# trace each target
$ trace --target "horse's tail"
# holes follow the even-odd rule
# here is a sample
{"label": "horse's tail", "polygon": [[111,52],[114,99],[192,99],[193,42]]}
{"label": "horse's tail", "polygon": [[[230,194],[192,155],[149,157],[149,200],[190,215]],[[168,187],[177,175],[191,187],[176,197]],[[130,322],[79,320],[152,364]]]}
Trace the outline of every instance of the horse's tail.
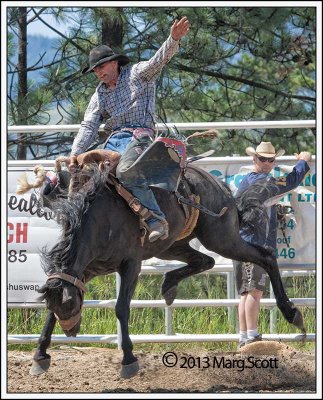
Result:
{"label": "horse's tail", "polygon": [[236,198],[236,202],[238,210],[240,223],[240,229],[247,233],[253,233],[257,234],[260,230],[262,231],[267,224],[269,218],[267,210],[268,204],[268,200],[276,195],[277,195],[278,189],[275,183],[271,180],[263,179],[249,186],[241,195]]}
{"label": "horse's tail", "polygon": [[43,166],[41,165],[36,165],[34,168],[34,172],[36,176],[36,181],[35,179],[34,183],[29,183],[27,178],[27,174],[25,173],[18,178],[18,183],[16,192],[19,196],[27,192],[31,189],[36,188],[38,188],[42,186],[46,178],[46,172]]}

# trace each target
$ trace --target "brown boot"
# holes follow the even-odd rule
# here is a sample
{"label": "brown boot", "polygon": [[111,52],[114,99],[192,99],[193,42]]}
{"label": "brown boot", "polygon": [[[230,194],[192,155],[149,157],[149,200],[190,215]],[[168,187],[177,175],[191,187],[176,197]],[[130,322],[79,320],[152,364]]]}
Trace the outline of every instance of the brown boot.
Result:
{"label": "brown boot", "polygon": [[150,242],[154,242],[160,238],[162,240],[166,239],[168,236],[168,224],[166,220],[159,220],[155,222],[154,222],[150,225],[149,226],[150,231],[151,231],[149,235],[149,240]]}

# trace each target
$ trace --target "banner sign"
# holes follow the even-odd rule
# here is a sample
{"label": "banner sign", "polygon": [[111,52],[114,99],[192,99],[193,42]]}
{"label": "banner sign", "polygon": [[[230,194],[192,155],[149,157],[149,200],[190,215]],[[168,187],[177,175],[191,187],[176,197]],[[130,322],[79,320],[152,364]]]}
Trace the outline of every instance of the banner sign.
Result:
{"label": "banner sign", "polygon": [[[25,172],[27,173],[27,178],[30,183],[35,181],[35,176],[33,172],[33,166],[29,167],[11,167],[9,162],[8,181],[8,187],[7,256],[7,286],[8,302],[12,303],[17,302],[37,302],[37,298],[41,295],[36,291],[46,282],[47,277],[41,267],[40,250],[44,247],[52,248],[58,240],[61,232],[59,226],[54,220],[51,212],[39,209],[38,205],[37,190],[32,190],[23,195],[17,195],[16,191],[19,177]],[[54,170],[54,165],[48,169]]]}
{"label": "banner sign", "polygon": [[[9,161],[8,184],[7,256],[7,282],[8,302],[37,302],[38,294],[37,289],[46,282],[47,278],[41,266],[40,252],[43,247],[50,249],[57,243],[61,234],[60,226],[56,223],[50,210],[43,210],[38,207],[37,190],[33,190],[23,195],[17,195],[16,191],[19,177],[26,171],[29,182],[34,182],[35,178],[30,160],[26,165],[16,166],[11,166]],[[311,169],[299,187],[276,201],[288,207],[288,212],[284,224],[285,236],[280,228],[278,229],[277,246],[277,260],[280,265],[291,264],[300,267],[305,264],[315,264],[315,211],[316,195],[315,191],[316,183],[315,162],[310,162]],[[234,193],[245,174],[251,171],[252,167],[250,157],[227,157],[217,158],[211,157],[195,162],[196,165],[222,180],[226,182]],[[294,157],[281,157],[272,172],[273,176],[278,177],[286,175],[291,171],[296,162]],[[204,248],[198,240],[191,240],[191,246],[215,258],[216,264],[231,264],[231,260],[227,259]],[[46,170],[54,170],[54,163],[47,162]],[[154,259],[154,264],[164,264],[168,261]],[[152,260],[147,260],[143,264],[149,265]]]}

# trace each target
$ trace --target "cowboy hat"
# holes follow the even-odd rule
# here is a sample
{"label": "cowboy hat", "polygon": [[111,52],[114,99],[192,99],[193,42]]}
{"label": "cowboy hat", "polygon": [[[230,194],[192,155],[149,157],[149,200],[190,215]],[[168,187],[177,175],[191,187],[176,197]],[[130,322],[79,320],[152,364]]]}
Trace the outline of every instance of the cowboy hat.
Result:
{"label": "cowboy hat", "polygon": [[285,152],[285,150],[281,149],[278,150],[277,153],[274,147],[271,143],[272,142],[261,142],[255,149],[251,147],[246,148],[246,153],[251,156],[255,156],[253,155],[269,158],[282,156]]}
{"label": "cowboy hat", "polygon": [[106,62],[116,60],[118,61],[120,65],[126,65],[130,60],[127,56],[115,53],[114,53],[112,49],[106,45],[99,45],[90,51],[89,58],[89,66],[85,68],[82,70],[82,74],[86,74],[92,72],[94,68]]}

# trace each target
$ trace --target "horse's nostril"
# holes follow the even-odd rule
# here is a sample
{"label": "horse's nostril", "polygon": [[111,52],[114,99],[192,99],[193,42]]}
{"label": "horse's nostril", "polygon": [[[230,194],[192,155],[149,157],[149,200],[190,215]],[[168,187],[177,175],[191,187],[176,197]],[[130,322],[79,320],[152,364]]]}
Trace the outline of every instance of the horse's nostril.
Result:
{"label": "horse's nostril", "polygon": [[67,337],[76,337],[78,332],[79,331],[66,331],[68,332],[64,332]]}
{"label": "horse's nostril", "polygon": [[81,322],[81,317],[80,320],[76,323],[75,327],[74,325],[71,329],[63,329],[64,334],[68,337],[76,337],[79,332],[80,332]]}

